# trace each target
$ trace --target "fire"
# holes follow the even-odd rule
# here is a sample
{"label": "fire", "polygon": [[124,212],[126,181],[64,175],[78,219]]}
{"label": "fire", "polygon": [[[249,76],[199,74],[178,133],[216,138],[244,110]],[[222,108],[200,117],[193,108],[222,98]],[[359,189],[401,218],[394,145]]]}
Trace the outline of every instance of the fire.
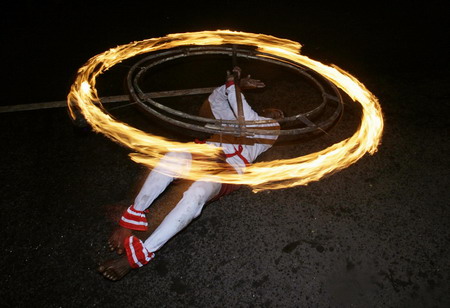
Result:
{"label": "fire", "polygon": [[[100,132],[114,141],[127,147],[136,152],[129,155],[132,160],[153,168],[167,151],[185,151],[213,156],[218,154],[220,149],[205,144],[181,143],[144,132],[114,119],[102,107],[95,88],[97,76],[124,60],[140,54],[187,45],[211,45],[234,44],[256,46],[259,51],[276,56],[280,56],[310,68],[327,78],[356,102],[361,103],[362,115],[360,127],[353,136],[318,152],[296,158],[256,163],[246,169],[246,173],[242,175],[234,174],[221,174],[218,180],[222,182],[251,185],[255,192],[267,189],[276,189],[304,185],[347,167],[357,161],[367,153],[374,154],[381,139],[383,128],[383,119],[381,109],[377,99],[368,89],[353,76],[334,65],[328,66],[300,54],[301,45],[296,42],[267,35],[224,30],[171,34],[165,37],[149,39],[119,46],[92,57],[79,71],[67,99],[70,112],[74,116],[74,108],[78,108],[95,131]],[[206,161],[193,163],[191,173],[185,177],[191,180],[197,180],[205,176],[205,171],[216,173],[221,170],[216,164]]]}

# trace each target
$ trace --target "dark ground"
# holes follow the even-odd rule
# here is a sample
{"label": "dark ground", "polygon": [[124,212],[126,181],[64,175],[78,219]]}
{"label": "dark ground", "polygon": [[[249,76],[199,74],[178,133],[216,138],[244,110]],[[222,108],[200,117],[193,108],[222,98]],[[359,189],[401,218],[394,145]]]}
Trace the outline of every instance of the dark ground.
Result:
{"label": "dark ground", "polygon": [[[450,307],[450,232],[449,151],[450,82],[447,58],[447,8],[439,2],[427,2],[427,6],[402,6],[393,4],[383,7],[349,9],[342,3],[335,7],[284,5],[278,1],[271,6],[262,4],[256,9],[246,2],[237,13],[230,9],[231,1],[222,2],[222,6],[191,4],[190,10],[173,6],[157,9],[152,5],[130,2],[127,7],[107,7],[106,3],[85,5],[54,1],[49,4],[15,4],[1,13],[5,32],[4,69],[9,81],[3,91],[2,105],[23,104],[64,99],[77,68],[93,55],[120,44],[170,33],[226,28],[287,38],[304,43],[303,53],[315,59],[335,64],[355,75],[379,98],[385,117],[383,142],[374,156],[367,156],[345,170],[307,186],[253,194],[247,187],[207,207],[199,218],[158,252],[154,262],[116,283],[105,280],[95,271],[97,263],[112,256],[107,250],[106,242],[118,214],[132,201],[146,170],[130,161],[127,150],[99,135],[76,135],[64,109],[57,109],[0,114],[1,150],[2,249],[0,296],[1,306],[89,307],[93,306],[208,307],[236,306],[295,307]],[[346,116],[329,135],[303,143],[301,149],[311,149],[349,134],[357,113],[353,104],[346,104]],[[118,113],[124,121],[145,125],[145,121],[134,108],[126,108]],[[297,155],[297,147],[278,147],[267,156]],[[124,88],[105,85],[105,95],[122,94]]]}

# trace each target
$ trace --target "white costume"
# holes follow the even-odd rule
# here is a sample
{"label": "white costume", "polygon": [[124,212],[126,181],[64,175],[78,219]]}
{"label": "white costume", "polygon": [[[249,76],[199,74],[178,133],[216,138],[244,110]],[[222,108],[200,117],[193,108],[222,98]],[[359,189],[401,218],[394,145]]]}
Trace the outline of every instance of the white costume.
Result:
{"label": "white costume", "polygon": [[[126,239],[125,244],[128,259],[132,267],[136,268],[145,264],[154,257],[154,252],[158,250],[171,238],[185,227],[195,218],[200,215],[205,203],[217,195],[223,184],[209,181],[210,178],[206,177],[193,183],[184,193],[182,198],[176,206],[165,218],[155,231],[143,242],[133,236]],[[180,162],[175,171],[163,170],[162,164],[155,167],[149,175],[135,200],[135,204],[128,208],[121,219],[120,225],[133,230],[147,230],[147,223],[144,212],[152,203],[166,188],[173,180],[189,172],[192,158],[191,153],[177,152],[170,152],[161,160],[169,160],[173,163],[173,158]],[[243,173],[247,165],[255,160],[260,154],[269,149],[278,136],[274,135],[260,135],[253,138],[269,139],[273,141],[266,144],[255,143],[251,145],[228,144],[209,141],[205,142],[222,148],[226,156],[226,162],[233,167],[239,173]],[[230,82],[215,89],[208,99],[213,114],[216,119],[235,120],[238,113],[234,83]],[[247,121],[264,120],[270,119],[258,115],[248,104],[242,94],[242,99],[244,115]],[[276,121],[272,123],[258,126],[279,126]]]}

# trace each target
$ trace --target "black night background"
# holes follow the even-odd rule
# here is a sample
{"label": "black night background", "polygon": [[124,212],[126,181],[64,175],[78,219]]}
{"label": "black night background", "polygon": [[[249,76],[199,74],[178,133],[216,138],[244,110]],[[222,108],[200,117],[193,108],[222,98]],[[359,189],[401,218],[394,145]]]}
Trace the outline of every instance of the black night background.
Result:
{"label": "black night background", "polygon": [[[269,3],[224,0],[183,2],[125,1],[118,3],[110,1],[6,1],[1,9],[3,76],[0,104],[1,157],[0,172],[2,251],[0,305],[8,307],[90,307],[94,306],[221,307],[450,307],[450,266],[450,149],[449,134],[450,100],[448,8],[444,1],[429,1],[415,4],[403,2],[362,2],[356,7],[345,2],[331,4],[296,1],[276,1]],[[65,108],[8,112],[9,106],[65,100],[78,68],[91,57],[118,45],[173,33],[223,29],[266,34],[299,42],[303,45],[301,53],[327,64],[334,64],[354,75],[379,99],[384,114],[385,128],[378,152],[364,157],[344,170],[306,186],[255,193],[246,187],[206,207],[201,216],[160,250],[152,263],[117,282],[110,282],[96,272],[97,263],[114,256],[107,248],[107,239],[122,211],[132,202],[148,170],[128,159],[129,150],[96,133],[81,134],[75,130]],[[346,129],[359,122],[349,105],[347,114],[330,134],[303,141],[305,152],[347,135]],[[101,85],[104,96],[127,94],[123,82],[128,68],[126,62],[110,72]],[[136,108],[126,107],[116,111],[119,119],[133,124],[152,127]],[[297,154],[288,146],[271,148],[270,159]],[[292,95],[280,90],[280,97]],[[194,76],[200,81],[208,76]]]}

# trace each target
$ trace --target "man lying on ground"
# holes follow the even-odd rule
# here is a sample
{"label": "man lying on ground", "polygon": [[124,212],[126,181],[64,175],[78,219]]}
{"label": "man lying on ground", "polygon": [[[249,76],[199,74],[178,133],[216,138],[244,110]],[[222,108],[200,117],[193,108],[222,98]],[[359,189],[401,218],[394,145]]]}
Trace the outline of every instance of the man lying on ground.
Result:
{"label": "man lying on ground", "polygon": [[[174,179],[181,178],[188,173],[195,160],[209,159],[184,152],[169,152],[162,158],[160,162],[149,174],[133,204],[126,210],[121,218],[119,226],[113,233],[109,240],[110,249],[121,255],[125,252],[125,256],[115,259],[106,261],[99,266],[98,270],[105,278],[115,281],[120,279],[132,269],[142,267],[154,258],[156,252],[170,239],[184,228],[195,218],[199,216],[205,204],[216,200],[238,189],[240,185],[226,184],[211,180],[218,175],[208,175],[201,179],[194,182],[184,193],[182,198],[144,242],[133,234],[133,231],[145,231],[149,228],[145,213],[152,203],[167,187]],[[248,137],[235,137],[231,135],[214,135],[205,142],[222,148],[223,154],[219,162],[223,168],[223,172],[235,172],[242,174],[249,165],[262,153],[270,149],[278,137],[277,135],[259,135]],[[229,120],[236,120],[238,112],[236,94],[233,75],[228,73],[226,84],[216,88],[202,107],[201,115],[206,116],[210,115],[216,119]],[[241,95],[244,115],[246,121],[267,120],[280,118],[284,116],[281,110],[271,108],[262,111],[264,116],[258,115],[249,105],[243,95]],[[241,70],[236,66],[233,71],[241,81],[240,85],[242,89],[253,89],[266,87],[263,82],[248,77],[240,79]],[[279,129],[279,124],[274,120],[270,123],[252,126],[264,128]],[[176,168],[165,169],[166,162],[173,165],[174,161],[178,162]]]}

